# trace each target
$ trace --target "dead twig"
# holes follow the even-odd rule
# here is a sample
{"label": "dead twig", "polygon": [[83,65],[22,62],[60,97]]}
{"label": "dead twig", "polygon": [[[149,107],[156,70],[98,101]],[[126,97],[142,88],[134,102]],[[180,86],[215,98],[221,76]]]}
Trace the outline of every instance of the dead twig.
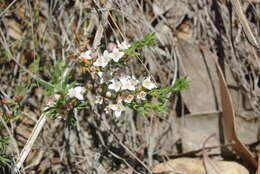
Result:
{"label": "dead twig", "polygon": [[17,160],[13,170],[13,173],[18,173],[23,164],[23,163],[27,157],[31,150],[33,145],[37,138],[45,123],[47,119],[47,117],[45,113],[41,115],[41,116],[37,122],[26,144],[20,154]]}
{"label": "dead twig", "polygon": [[209,158],[206,149],[205,151],[206,144],[209,140],[211,138],[217,135],[215,133],[213,134],[206,139],[203,144],[203,164],[207,174],[220,174],[221,172],[220,170],[213,161]]}

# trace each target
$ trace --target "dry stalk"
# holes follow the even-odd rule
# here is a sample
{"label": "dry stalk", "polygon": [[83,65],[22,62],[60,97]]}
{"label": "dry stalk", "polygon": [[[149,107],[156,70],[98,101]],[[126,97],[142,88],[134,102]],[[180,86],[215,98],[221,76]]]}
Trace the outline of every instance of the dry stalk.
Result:
{"label": "dry stalk", "polygon": [[16,141],[11,131],[8,127],[6,123],[2,117],[2,115],[0,115],[0,120],[7,131],[8,134],[12,142],[12,144],[18,156],[19,152],[19,149]]}
{"label": "dry stalk", "polygon": [[254,36],[252,31],[243,12],[241,4],[239,0],[232,0],[231,2],[235,9],[235,11],[238,17],[241,24],[242,25],[246,35],[253,45],[258,46],[258,43],[255,37]]}
{"label": "dry stalk", "polygon": [[260,4],[260,0],[243,0],[241,1],[252,3]]}
{"label": "dry stalk", "polygon": [[20,154],[14,168],[13,173],[17,173],[20,169],[32,148],[33,145],[37,138],[45,123],[47,119],[47,117],[45,113],[43,113],[37,122],[29,138],[26,143],[26,144]]}

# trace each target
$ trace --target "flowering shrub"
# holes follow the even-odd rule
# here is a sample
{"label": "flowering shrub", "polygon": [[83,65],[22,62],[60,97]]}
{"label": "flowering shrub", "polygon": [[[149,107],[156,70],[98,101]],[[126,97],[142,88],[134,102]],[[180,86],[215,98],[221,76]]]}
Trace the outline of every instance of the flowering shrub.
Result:
{"label": "flowering shrub", "polygon": [[[152,44],[154,40],[154,34],[149,34],[145,36],[143,40],[136,42],[131,45],[126,42],[126,41],[109,44],[102,54],[97,51],[90,49],[81,52],[73,59],[80,68],[81,73],[85,73],[88,75],[88,79],[83,81],[85,83],[78,83],[70,78],[71,72],[64,76],[63,73],[65,70],[67,65],[61,62],[53,71],[54,77],[52,81],[54,87],[49,87],[51,98],[48,102],[45,110],[52,118],[56,118],[61,115],[68,115],[67,119],[70,126],[73,126],[73,122],[75,121],[74,110],[79,109],[86,108],[89,103],[86,97],[87,93],[91,92],[95,94],[95,103],[101,106],[106,114],[113,114],[117,118],[121,116],[124,112],[126,107],[133,109],[145,114],[151,109],[159,112],[163,112],[163,106],[167,99],[167,95],[172,92],[184,89],[188,86],[186,79],[179,80],[174,86],[168,87],[159,87],[150,75],[140,79],[137,78],[133,75],[124,73],[120,70],[127,65],[129,58],[140,54],[136,51],[141,47]],[[153,97],[159,98],[157,103],[151,103]]]}

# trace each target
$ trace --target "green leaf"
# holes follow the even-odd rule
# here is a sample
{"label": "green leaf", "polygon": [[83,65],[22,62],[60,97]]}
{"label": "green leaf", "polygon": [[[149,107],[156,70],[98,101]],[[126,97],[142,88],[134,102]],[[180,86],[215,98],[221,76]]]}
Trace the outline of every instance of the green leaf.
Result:
{"label": "green leaf", "polygon": [[138,51],[137,53],[136,50],[141,48],[145,46],[148,46],[153,44],[155,40],[155,33],[148,33],[150,34],[146,34],[143,39],[132,44],[129,48],[124,51],[127,55],[131,56],[135,56],[139,55]]}
{"label": "green leaf", "polygon": [[10,164],[12,161],[10,156],[5,153],[5,146],[7,146],[9,144],[8,141],[9,138],[7,137],[0,136],[0,165]]}
{"label": "green leaf", "polygon": [[188,82],[187,77],[184,77],[184,78],[177,80],[173,86],[169,87],[164,87],[156,89],[151,90],[148,94],[154,97],[165,97],[166,99],[166,95],[172,92],[177,92],[188,88],[189,86],[189,80]]}

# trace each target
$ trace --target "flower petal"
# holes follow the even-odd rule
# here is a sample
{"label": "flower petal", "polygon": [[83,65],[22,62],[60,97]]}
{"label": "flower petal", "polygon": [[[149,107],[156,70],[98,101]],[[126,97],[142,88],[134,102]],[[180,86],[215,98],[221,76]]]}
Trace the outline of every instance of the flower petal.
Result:
{"label": "flower petal", "polygon": [[154,88],[157,88],[157,86],[155,85],[156,84],[151,81],[151,77],[149,77],[145,79],[142,84],[143,86],[144,87],[150,90]]}
{"label": "flower petal", "polygon": [[87,50],[89,51],[82,52],[79,57],[81,59],[85,58],[86,59],[91,60],[92,58],[91,53],[92,55],[92,51],[91,50]]}

